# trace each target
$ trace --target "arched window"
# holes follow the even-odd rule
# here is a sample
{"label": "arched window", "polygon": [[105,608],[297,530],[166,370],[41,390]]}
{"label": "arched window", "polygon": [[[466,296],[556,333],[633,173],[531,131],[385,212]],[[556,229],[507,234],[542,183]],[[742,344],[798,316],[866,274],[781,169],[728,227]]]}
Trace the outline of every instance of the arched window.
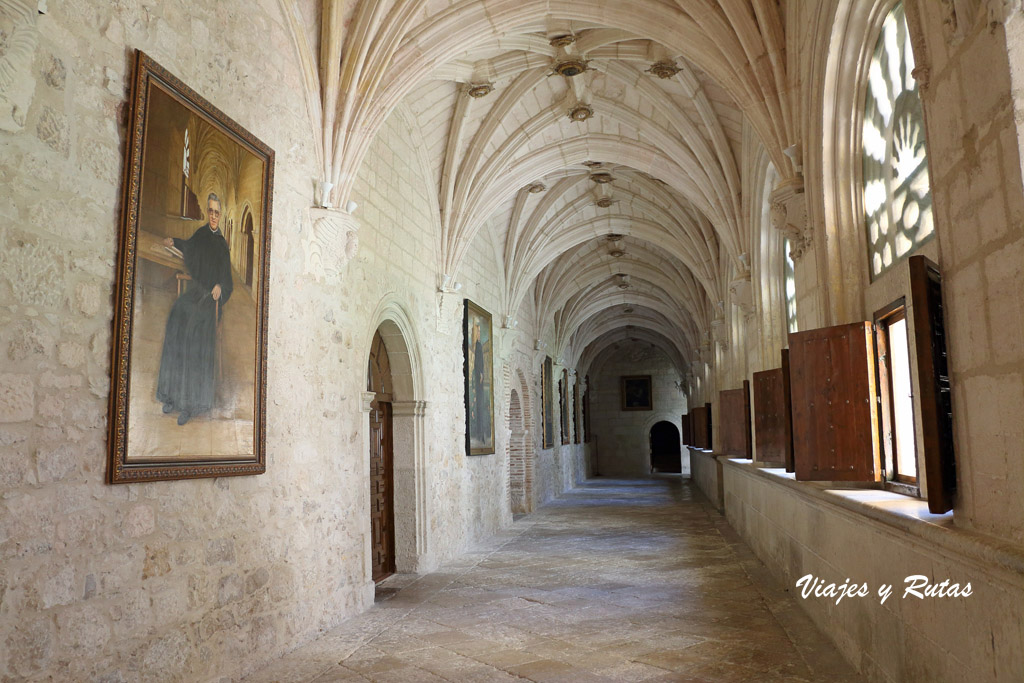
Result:
{"label": "arched window", "polygon": [[786,238],[783,240],[784,286],[784,291],[786,319],[786,331],[790,333],[798,331],[797,324],[796,305],[795,265],[790,253],[791,249],[790,239]]}
{"label": "arched window", "polygon": [[934,235],[923,116],[918,84],[912,74],[915,65],[903,6],[900,2],[886,16],[868,69],[862,140],[863,176],[863,199],[871,277],[876,278]]}

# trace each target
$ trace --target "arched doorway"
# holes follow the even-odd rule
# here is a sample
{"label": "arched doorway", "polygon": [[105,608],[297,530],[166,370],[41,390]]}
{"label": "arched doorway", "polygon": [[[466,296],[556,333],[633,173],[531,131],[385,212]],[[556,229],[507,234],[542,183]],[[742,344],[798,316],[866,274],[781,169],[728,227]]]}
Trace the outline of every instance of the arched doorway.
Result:
{"label": "arched doorway", "polygon": [[681,473],[681,446],[679,430],[673,423],[666,421],[660,421],[653,425],[650,430],[651,472]]}
{"label": "arched doorway", "polygon": [[393,385],[388,351],[379,330],[374,335],[369,355],[367,375],[367,391],[373,393],[369,414],[369,428],[371,559],[372,580],[378,582],[395,572],[394,460],[392,415]]}
{"label": "arched doorway", "polygon": [[526,489],[526,437],[523,422],[523,416],[522,405],[517,390],[512,388],[509,404],[508,427],[510,432],[509,443],[509,502],[512,515],[528,513]]}

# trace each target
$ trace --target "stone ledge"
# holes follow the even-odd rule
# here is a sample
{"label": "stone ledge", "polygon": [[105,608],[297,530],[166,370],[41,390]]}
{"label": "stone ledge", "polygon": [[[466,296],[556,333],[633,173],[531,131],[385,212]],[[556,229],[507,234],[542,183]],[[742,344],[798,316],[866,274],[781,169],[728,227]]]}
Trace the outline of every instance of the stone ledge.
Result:
{"label": "stone ledge", "polygon": [[954,526],[952,513],[937,515],[928,513],[925,501],[877,489],[842,489],[830,483],[795,481],[795,475],[780,468],[758,466],[749,460],[722,456],[716,459],[746,476],[763,479],[776,485],[786,487],[805,499],[821,504],[860,523],[868,523],[885,532],[900,536],[907,535],[920,542],[957,555],[960,560],[976,565],[977,569],[989,574],[994,569],[1007,575],[1004,579],[1013,584],[1024,586],[1024,548],[994,537]]}

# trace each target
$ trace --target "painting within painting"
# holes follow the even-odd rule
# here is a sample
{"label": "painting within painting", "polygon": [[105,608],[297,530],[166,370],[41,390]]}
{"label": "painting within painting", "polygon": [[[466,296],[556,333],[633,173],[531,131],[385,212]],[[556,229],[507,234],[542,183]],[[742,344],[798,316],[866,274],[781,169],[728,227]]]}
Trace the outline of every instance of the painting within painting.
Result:
{"label": "painting within painting", "polygon": [[621,378],[622,404],[622,410],[653,410],[652,399],[651,378],[648,374],[644,376],[625,376]]}
{"label": "painting within painting", "polygon": [[465,362],[467,453],[471,455],[494,454],[493,405],[493,353],[491,315],[467,299],[465,303],[464,328],[465,340]]}
{"label": "painting within painting", "polygon": [[543,448],[550,448],[554,445],[553,430],[553,406],[552,377],[552,361],[550,357],[546,357],[542,367],[542,392]]}
{"label": "painting within painting", "polygon": [[[115,405],[112,431],[116,482],[134,465],[160,465],[257,459],[262,396],[256,374],[262,373],[262,314],[265,294],[264,269],[269,233],[269,199],[273,151],[248,144],[218,119],[237,126],[217,111],[210,112],[183,93],[188,90],[142,55],[135,104],[142,127],[133,141],[126,204],[127,219],[122,246],[122,277],[129,283],[119,295],[126,300],[118,326],[130,340],[126,350],[120,339],[116,354],[127,354],[126,406]],[[178,475],[209,476],[214,472],[193,470]],[[136,470],[135,480],[170,476],[142,475]],[[120,375],[114,378],[119,386],[125,383]]]}

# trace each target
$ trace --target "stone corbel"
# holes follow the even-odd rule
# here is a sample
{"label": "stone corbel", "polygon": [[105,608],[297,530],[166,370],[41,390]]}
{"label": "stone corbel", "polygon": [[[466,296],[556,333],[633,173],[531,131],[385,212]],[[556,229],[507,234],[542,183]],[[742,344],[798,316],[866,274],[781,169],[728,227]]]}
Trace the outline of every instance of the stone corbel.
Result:
{"label": "stone corbel", "polygon": [[313,276],[318,280],[339,278],[345,267],[357,255],[359,222],[351,213],[338,208],[310,207],[309,212],[311,229],[303,244],[305,256],[305,272]]}
{"label": "stone corbel", "polygon": [[702,343],[700,350],[700,362],[706,365],[711,365],[713,359],[711,344],[708,340]]}
{"label": "stone corbel", "polygon": [[796,178],[779,184],[770,195],[770,218],[773,228],[780,230],[786,234],[790,241],[791,248],[790,255],[795,260],[799,259],[808,249],[812,244],[812,235],[808,221],[806,198],[802,179]]}
{"label": "stone corbel", "polygon": [[723,351],[728,350],[729,346],[729,339],[728,326],[724,318],[716,318],[711,323],[712,337],[713,341],[721,347]]}
{"label": "stone corbel", "polygon": [[741,309],[745,317],[749,318],[754,312],[753,289],[750,274],[748,272],[735,279],[731,282],[729,287],[732,303]]}

